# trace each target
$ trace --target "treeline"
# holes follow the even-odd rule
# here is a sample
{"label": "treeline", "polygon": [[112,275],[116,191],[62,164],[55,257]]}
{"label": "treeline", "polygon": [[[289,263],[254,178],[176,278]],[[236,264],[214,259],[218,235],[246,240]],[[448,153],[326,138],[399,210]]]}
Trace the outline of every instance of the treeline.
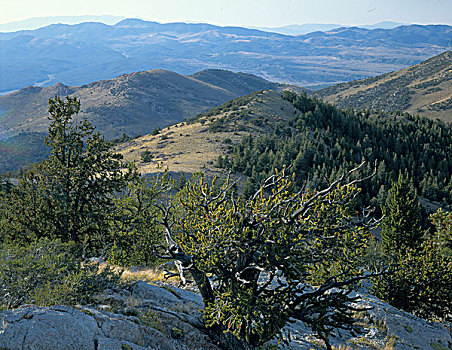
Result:
{"label": "treeline", "polygon": [[409,175],[420,195],[432,200],[448,204],[452,202],[452,129],[439,120],[433,120],[404,113],[389,115],[385,113],[372,113],[368,110],[356,112],[352,110],[343,111],[334,106],[317,99],[308,97],[303,93],[299,95],[292,92],[285,92],[283,98],[291,102],[298,112],[286,122],[276,122],[273,126],[273,133],[257,137],[250,134],[232,148],[232,152],[225,157],[219,157],[217,165],[249,176],[245,190],[248,194],[256,189],[259,183],[275,169],[291,163],[299,186],[307,182],[309,187],[322,187],[346,169],[350,169],[365,160],[369,163],[365,170],[368,174],[373,164],[377,162],[377,173],[371,180],[363,184],[363,202],[367,204],[381,205],[391,183],[396,181],[400,171]]}

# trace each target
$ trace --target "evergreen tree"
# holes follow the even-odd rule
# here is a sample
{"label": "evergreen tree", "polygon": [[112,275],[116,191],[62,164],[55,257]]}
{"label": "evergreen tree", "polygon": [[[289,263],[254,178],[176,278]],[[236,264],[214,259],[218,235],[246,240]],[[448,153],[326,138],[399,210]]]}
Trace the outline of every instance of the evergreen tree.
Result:
{"label": "evergreen tree", "polygon": [[442,252],[446,255],[452,256],[452,212],[444,212],[441,208],[435,213],[430,216],[432,223],[435,227],[435,231],[431,237]]}
{"label": "evergreen tree", "polygon": [[124,189],[129,182],[139,177],[133,165],[127,166],[122,162],[122,156],[111,151],[111,144],[104,139],[86,119],[74,119],[80,109],[80,102],[74,97],[66,97],[66,101],[56,97],[49,100],[50,127],[45,142],[51,149],[50,157],[24,174],[17,187],[12,190],[7,203],[6,220],[2,220],[3,232],[10,240],[18,239],[28,241],[43,237],[58,238],[65,242],[72,241],[93,252],[105,249],[109,223],[109,214],[114,205],[113,194]]}
{"label": "evergreen tree", "polygon": [[385,252],[391,256],[405,253],[407,249],[415,249],[419,248],[422,242],[423,232],[419,222],[421,214],[421,209],[415,189],[407,176],[405,177],[400,173],[397,181],[392,187],[389,192],[385,207],[382,209],[384,216],[382,223],[382,230],[381,235],[383,248]]}
{"label": "evergreen tree", "polygon": [[439,210],[430,217],[436,228],[435,232],[427,236],[425,240],[417,250],[408,248],[399,256],[392,274],[382,276],[373,280],[373,291],[376,296],[388,302],[392,305],[426,319],[433,320],[452,321],[452,257],[451,250],[446,247],[450,244],[452,215]]}
{"label": "evergreen tree", "polygon": [[[357,300],[349,293],[359,280],[367,277],[362,274],[363,256],[370,236],[369,229],[355,214],[351,207],[358,190],[346,180],[352,173],[344,174],[322,191],[310,190],[306,192],[298,192],[291,176],[284,171],[275,173],[263,181],[256,192],[247,199],[235,196],[232,185],[228,182],[218,185],[216,178],[210,185],[201,177],[186,185],[177,195],[178,204],[164,209],[163,222],[167,244],[166,257],[175,259],[190,272],[198,287],[204,303],[204,320],[209,332],[224,349],[246,350],[258,347],[277,336],[284,340],[283,327],[293,319],[299,319],[312,328],[325,342],[328,349],[332,349],[328,341],[329,335],[335,327],[355,331],[352,302]],[[171,214],[175,207],[179,208],[173,218]]]}

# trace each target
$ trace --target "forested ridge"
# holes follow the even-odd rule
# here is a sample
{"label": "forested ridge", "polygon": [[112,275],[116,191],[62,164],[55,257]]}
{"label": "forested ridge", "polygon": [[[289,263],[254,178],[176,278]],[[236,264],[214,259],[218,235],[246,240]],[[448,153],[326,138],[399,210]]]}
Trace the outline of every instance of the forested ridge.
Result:
{"label": "forested ridge", "polygon": [[[276,168],[280,169],[283,165],[292,164],[298,186],[307,183],[312,187],[322,187],[346,169],[350,169],[364,160],[368,162],[365,171],[369,172],[376,161],[378,173],[369,181],[362,184],[362,200],[367,204],[381,205],[386,192],[401,172],[408,175],[421,196],[445,204],[452,204],[452,129],[443,122],[403,113],[388,114],[372,112],[368,110],[355,111],[350,109],[343,111],[332,105],[315,98],[308,97],[303,93],[299,95],[292,92],[284,92],[283,98],[291,102],[298,112],[287,121],[272,121],[253,118],[252,122],[266,125],[272,132],[257,136],[250,133],[231,149],[228,155],[218,158],[218,166],[249,176],[245,190],[250,192]],[[224,117],[215,123],[234,130],[233,122]]]}

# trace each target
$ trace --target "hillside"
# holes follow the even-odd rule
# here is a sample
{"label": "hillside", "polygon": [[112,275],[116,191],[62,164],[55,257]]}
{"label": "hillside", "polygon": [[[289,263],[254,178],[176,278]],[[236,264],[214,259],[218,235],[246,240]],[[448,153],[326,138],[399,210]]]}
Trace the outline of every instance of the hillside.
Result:
{"label": "hillside", "polygon": [[404,26],[388,29],[340,28],[323,32],[315,32],[299,36],[291,36],[238,27],[222,27],[206,24],[169,23],[163,24],[135,19],[126,19],[114,25],[90,22],[73,25],[57,24],[33,30],[8,33],[0,33],[0,66],[2,70],[0,77],[0,93],[19,89],[28,85],[51,86],[60,81],[66,85],[80,85],[97,80],[110,79],[122,74],[157,68],[175,71],[181,74],[190,74],[208,68],[219,68],[256,74],[270,80],[305,86],[329,85],[368,77],[401,69],[420,62],[443,51],[452,34],[452,26],[440,25],[418,25]]}
{"label": "hillside", "polygon": [[334,103],[341,108],[351,107],[359,109],[366,108],[379,111],[393,112],[398,110],[433,118],[439,118],[445,121],[452,121],[452,51],[448,51],[411,67],[371,78],[340,84],[317,91],[316,95],[329,102]]}
{"label": "hillside", "polygon": [[[250,133],[264,134],[273,131],[269,128],[264,126],[259,121],[264,118],[274,123],[281,121],[287,121],[295,112],[295,108],[287,101],[282,100],[280,92],[270,91],[264,91],[236,99],[212,110],[205,115],[188,121],[169,126],[156,135],[149,134],[117,146],[116,150],[123,154],[125,161],[140,161],[142,153],[149,150],[154,158],[151,162],[140,164],[140,171],[145,174],[164,170],[157,169],[157,165],[163,162],[164,167],[168,167],[170,171],[191,173],[203,170],[213,174],[220,174],[224,172],[214,166],[219,156],[223,156],[231,149],[233,144],[240,142],[242,138]],[[227,125],[220,124],[220,120],[225,117],[236,118],[234,131]]]}
{"label": "hillside", "polygon": [[36,87],[30,86],[12,94],[0,97],[0,135],[15,135],[23,131],[43,132],[47,130],[48,122],[45,116],[48,108],[48,99],[54,96],[75,95],[82,101],[81,116],[86,117],[108,138],[117,137],[124,133],[131,135],[148,133],[155,128],[162,127],[179,122],[198,113],[202,112],[233,98],[263,89],[284,89],[286,85],[273,83],[253,75],[216,70],[209,70],[197,73],[192,76],[184,76],[167,70],[152,70],[122,75],[115,79],[96,82],[77,87],[64,85],[60,83],[50,87]]}
{"label": "hillside", "polygon": [[[124,155],[125,160],[139,162],[143,174],[158,172],[157,165],[161,164],[176,172],[195,172],[201,170],[210,175],[218,175],[230,170],[236,175],[246,179],[245,190],[251,191],[275,168],[280,168],[284,165],[293,164],[297,183],[301,186],[307,181],[316,187],[326,185],[329,176],[334,177],[345,169],[351,169],[365,159],[369,161],[365,173],[372,173],[372,164],[376,161],[378,165],[376,176],[364,185],[361,198],[364,203],[379,206],[386,192],[401,171],[410,175],[420,194],[431,201],[437,201],[446,204],[452,204],[452,161],[448,155],[452,153],[452,130],[441,122],[408,115],[390,115],[382,113],[355,113],[351,111],[343,111],[329,104],[301,95],[268,91],[263,91],[233,100],[191,120],[168,127],[156,135],[147,135],[117,146],[117,150]],[[152,157],[144,163],[141,157],[146,150]]]}
{"label": "hillside", "polygon": [[101,81],[77,87],[58,84],[51,87],[36,87],[30,86],[12,94],[0,97],[0,149],[6,149],[0,160],[0,173],[9,170],[15,170],[18,166],[25,165],[33,161],[40,161],[45,153],[40,147],[24,148],[19,140],[24,138],[23,133],[27,133],[27,140],[41,145],[49,123],[47,119],[48,99],[55,96],[76,95],[82,103],[80,116],[88,118],[107,139],[118,138],[124,133],[131,136],[148,133],[155,129],[179,122],[236,97],[258,90],[291,88],[301,90],[296,87],[271,82],[250,74],[236,73],[220,70],[208,70],[196,73],[192,76],[184,76],[167,70],[153,70],[123,75],[115,79]]}

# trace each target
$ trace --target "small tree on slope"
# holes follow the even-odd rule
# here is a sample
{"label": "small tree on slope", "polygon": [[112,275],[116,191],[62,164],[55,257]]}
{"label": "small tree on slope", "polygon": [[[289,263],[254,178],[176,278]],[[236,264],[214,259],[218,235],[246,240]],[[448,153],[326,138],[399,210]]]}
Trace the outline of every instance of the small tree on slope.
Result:
{"label": "small tree on slope", "polygon": [[322,191],[296,191],[292,177],[283,170],[267,178],[258,191],[247,200],[235,197],[230,181],[219,185],[215,179],[210,185],[201,177],[185,186],[178,197],[178,212],[173,207],[161,208],[164,213],[163,224],[166,229],[166,258],[176,259],[191,273],[199,289],[205,306],[204,315],[205,325],[213,337],[226,349],[250,349],[263,344],[276,336],[281,340],[290,339],[290,335],[283,334],[282,329],[292,319],[299,319],[316,331],[331,350],[328,340],[330,332],[336,328],[355,330],[352,303],[356,298],[350,297],[350,292],[357,283],[365,277],[360,268],[369,236],[369,227],[359,218],[353,217],[352,202],[358,192],[354,185],[361,180],[345,182],[351,172],[344,175]]}
{"label": "small tree on slope", "polygon": [[394,306],[429,320],[452,321],[452,257],[450,249],[452,233],[452,214],[444,212],[440,209],[430,217],[436,229],[433,233],[426,234],[424,241],[415,249],[407,248],[403,251],[399,251],[396,257],[393,273],[378,277],[373,280],[373,291],[376,296],[388,302]]}
{"label": "small tree on slope", "polygon": [[80,101],[73,97],[66,97],[66,101],[57,97],[49,100],[50,127],[45,142],[51,149],[51,156],[23,175],[17,187],[11,190],[6,209],[4,211],[6,216],[2,221],[3,235],[12,240],[30,241],[44,237],[60,239],[65,242],[73,241],[96,254],[107,248],[105,240],[110,222],[110,212],[114,205],[113,195],[126,187],[129,182],[139,177],[133,165],[127,166],[122,162],[122,156],[111,151],[111,144],[104,139],[85,118],[75,119],[80,109]]}
{"label": "small tree on slope", "polygon": [[401,174],[399,174],[398,180],[391,188],[383,211],[384,217],[382,221],[382,240],[383,250],[391,257],[397,258],[397,255],[405,253],[407,249],[418,249],[421,245],[424,232],[420,226],[421,209],[415,189],[409,179]]}

